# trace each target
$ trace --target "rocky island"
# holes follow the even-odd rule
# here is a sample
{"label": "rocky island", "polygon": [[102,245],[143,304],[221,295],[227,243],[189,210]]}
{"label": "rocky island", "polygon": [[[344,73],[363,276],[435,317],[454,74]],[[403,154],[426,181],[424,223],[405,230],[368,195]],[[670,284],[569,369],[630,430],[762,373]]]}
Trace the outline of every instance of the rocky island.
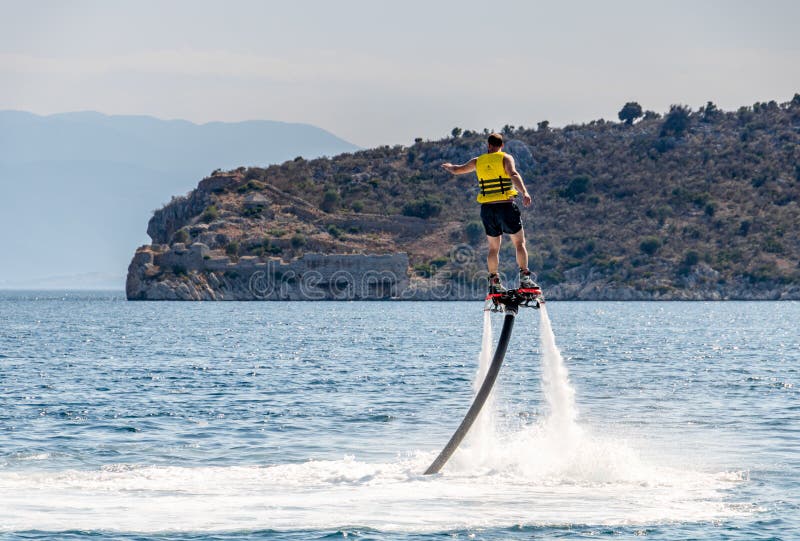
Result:
{"label": "rocky island", "polygon": [[[532,209],[524,212],[531,263],[549,299],[647,300],[800,299],[800,94],[787,103],[759,103],[724,113],[710,102],[696,111],[678,105],[662,116],[629,103],[620,112],[620,122],[601,120],[554,129],[544,120],[534,128],[506,126],[502,130],[535,201]],[[384,147],[309,161],[299,157],[279,165],[213,172],[186,196],[177,197],[153,214],[147,231],[153,242],[137,249],[128,271],[126,294],[132,300],[356,300],[361,299],[470,300],[484,297],[486,245],[474,200],[478,184],[467,178],[456,179],[439,168],[442,161],[461,163],[484,151],[485,133],[455,128],[450,136],[437,141],[416,140],[412,146]],[[502,271],[514,276],[510,242],[501,254]]]}

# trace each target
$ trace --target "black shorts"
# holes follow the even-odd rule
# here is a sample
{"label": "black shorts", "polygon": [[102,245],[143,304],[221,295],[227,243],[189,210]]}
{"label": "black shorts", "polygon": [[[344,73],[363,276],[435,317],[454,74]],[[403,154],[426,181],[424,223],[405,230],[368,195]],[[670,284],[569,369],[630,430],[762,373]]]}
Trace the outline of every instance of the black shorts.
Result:
{"label": "black shorts", "polygon": [[487,236],[494,237],[500,236],[504,233],[509,234],[514,234],[522,230],[521,213],[516,203],[510,201],[499,203],[485,203],[481,205],[481,217],[484,227]]}

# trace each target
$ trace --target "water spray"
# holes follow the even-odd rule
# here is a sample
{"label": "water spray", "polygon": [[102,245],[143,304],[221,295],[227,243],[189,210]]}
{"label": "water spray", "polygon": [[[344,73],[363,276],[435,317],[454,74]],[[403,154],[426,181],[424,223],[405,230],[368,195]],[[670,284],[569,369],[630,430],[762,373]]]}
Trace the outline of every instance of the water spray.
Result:
{"label": "water spray", "polygon": [[513,328],[516,315],[520,306],[539,309],[545,301],[540,289],[537,287],[528,289],[514,289],[498,294],[490,294],[486,300],[486,311],[505,313],[502,330],[491,363],[484,380],[463,420],[447,444],[434,461],[425,472],[425,475],[438,473],[455,451],[466,436],[481,411],[491,392],[502,365]]}

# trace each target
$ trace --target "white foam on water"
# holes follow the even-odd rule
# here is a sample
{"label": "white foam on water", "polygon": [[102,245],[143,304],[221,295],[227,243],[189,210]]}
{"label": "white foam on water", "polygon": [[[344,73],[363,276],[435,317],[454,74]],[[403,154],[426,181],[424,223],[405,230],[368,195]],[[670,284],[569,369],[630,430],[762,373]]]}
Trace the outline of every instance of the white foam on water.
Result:
{"label": "white foam on water", "polygon": [[[339,460],[260,466],[194,468],[138,465],[117,465],[89,471],[0,471],[0,531],[59,531],[76,529],[138,532],[330,529],[356,527],[403,532],[436,532],[473,528],[562,525],[629,525],[718,520],[753,513],[753,507],[725,502],[728,492],[746,479],[746,472],[706,472],[668,467],[644,461],[636,450],[608,435],[594,435],[590,428],[579,424],[574,392],[564,361],[556,345],[547,312],[541,311],[542,388],[549,411],[538,423],[509,433],[499,433],[493,423],[493,399],[489,400],[465,444],[439,475],[425,477],[422,473],[439,451],[414,452],[387,463],[366,463],[349,456]],[[493,347],[489,315],[484,319],[482,348],[474,386],[476,391],[485,377]]]}
{"label": "white foam on water", "polygon": [[421,475],[436,453],[418,453],[386,463],[365,463],[348,456],[340,460],[266,466],[195,468],[121,465],[90,471],[71,470],[58,472],[0,472],[0,531],[60,531],[76,529],[140,532],[329,529],[357,526],[385,531],[434,532],[483,527],[507,527],[518,525],[592,524],[607,525],[715,520],[749,512],[723,502],[723,492],[741,481],[740,474],[709,474],[653,468],[636,461],[629,451],[601,442],[590,442],[578,456],[560,457],[542,439],[542,434],[532,431],[517,439],[494,469],[449,472],[445,475],[427,476]]}

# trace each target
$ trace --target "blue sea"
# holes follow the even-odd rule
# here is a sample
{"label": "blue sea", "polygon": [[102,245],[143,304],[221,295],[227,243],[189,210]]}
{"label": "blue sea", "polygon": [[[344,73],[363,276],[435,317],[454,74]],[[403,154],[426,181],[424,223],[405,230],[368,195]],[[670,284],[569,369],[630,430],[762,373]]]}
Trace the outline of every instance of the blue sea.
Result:
{"label": "blue sea", "polygon": [[458,425],[471,402],[503,317],[492,314],[486,323],[480,302],[270,302],[170,303],[127,302],[119,292],[1,292],[0,297],[0,539],[203,540],[436,540],[625,539],[798,540],[800,529],[800,302],[549,302],[546,312],[521,309],[493,397],[465,442],[439,474],[422,475]]}

